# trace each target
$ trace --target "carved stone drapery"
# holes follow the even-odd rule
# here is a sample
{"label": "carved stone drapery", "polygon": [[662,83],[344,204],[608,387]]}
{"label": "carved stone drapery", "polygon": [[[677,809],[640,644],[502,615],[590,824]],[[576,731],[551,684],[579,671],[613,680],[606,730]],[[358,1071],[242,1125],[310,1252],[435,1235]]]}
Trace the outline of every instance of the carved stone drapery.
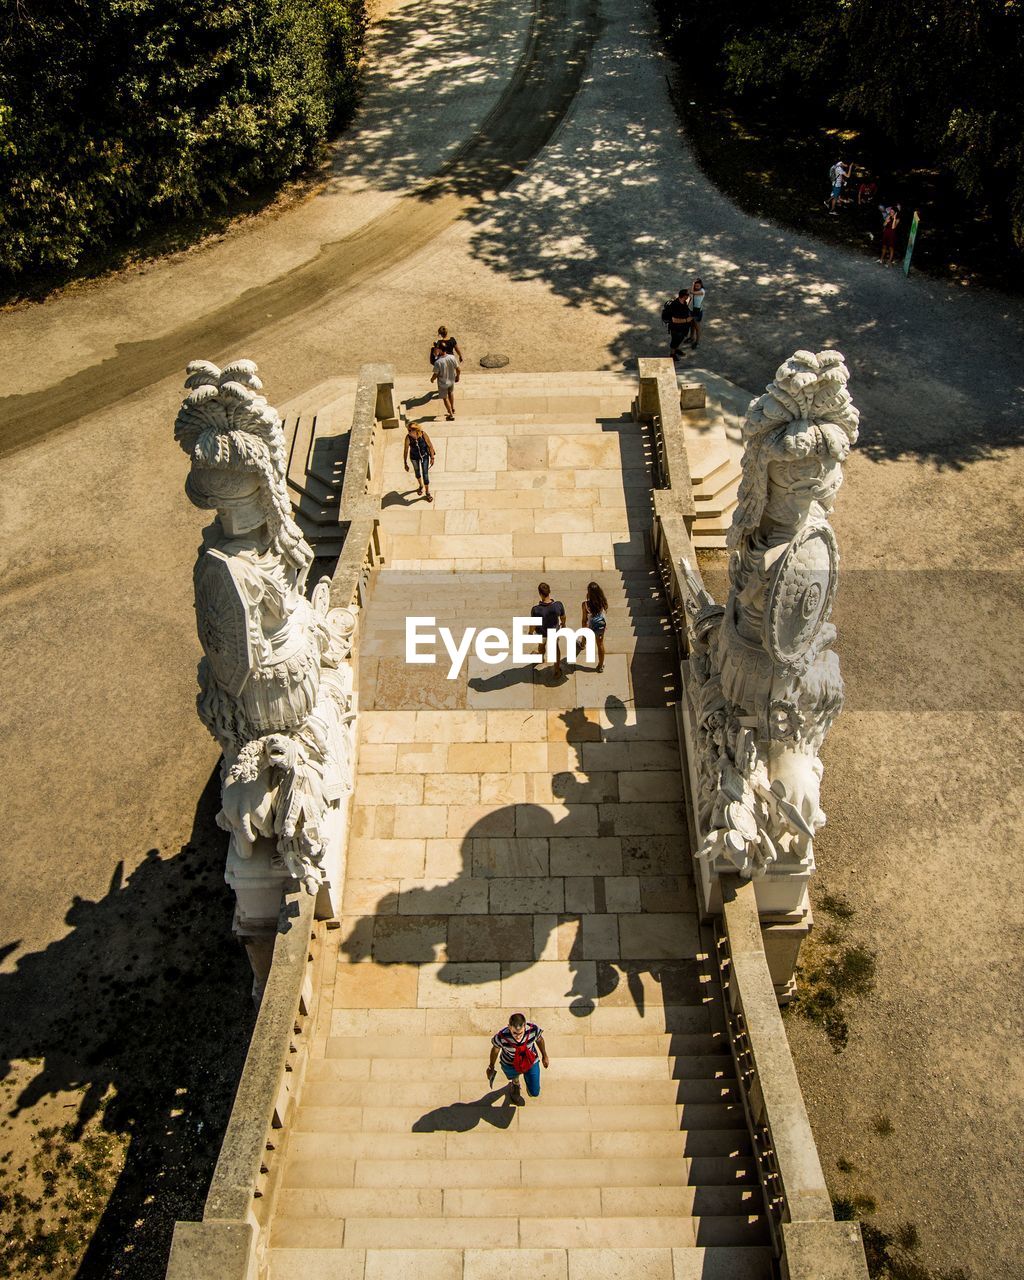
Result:
{"label": "carved stone drapery", "polygon": [[[842,465],[858,436],[859,415],[847,391],[848,370],[840,353],[798,351],[780,367],[765,393],[750,404],[743,427],[745,449],[737,504],[728,538],[730,591],[725,607],[715,604],[690,566],[683,563],[689,656],[687,685],[691,733],[695,747],[696,813],[700,845],[696,857],[705,887],[720,872],[805,882],[814,867],[813,837],[826,820],[819,802],[822,741],[843,703],[843,690],[830,615],[837,585],[838,549],[828,518],[843,477]],[[797,895],[781,892],[771,904],[781,914],[797,910]]]}
{"label": "carved stone drapery", "polygon": [[272,842],[271,862],[280,877],[293,876],[313,893],[325,882],[327,846],[337,837],[342,801],[352,789],[352,679],[348,664],[356,618],[350,610],[329,608],[326,580],[306,599],[305,584],[314,555],[292,518],[285,480],[285,441],[278,412],[264,399],[255,363],[238,360],[222,370],[207,361],[195,361],[187,367],[187,394],[175,421],[175,438],[192,462],[185,493],[196,506],[218,513],[204,533],[194,572],[197,629],[205,656],[199,663],[197,708],[200,718],[222,747],[222,806],[216,821],[231,834],[230,859],[250,860],[260,841]]}

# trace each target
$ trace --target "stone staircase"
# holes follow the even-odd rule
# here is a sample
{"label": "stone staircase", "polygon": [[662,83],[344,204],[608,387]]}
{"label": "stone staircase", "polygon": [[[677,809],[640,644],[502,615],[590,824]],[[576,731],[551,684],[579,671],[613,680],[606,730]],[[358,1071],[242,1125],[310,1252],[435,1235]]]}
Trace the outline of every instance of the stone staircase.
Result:
{"label": "stone staircase", "polygon": [[280,409],[288,454],[287,485],[296,521],[320,562],[314,581],[341,552],[342,539],[338,526],[338,510],[354,402],[355,379],[336,379],[320,384]]}
{"label": "stone staircase", "polygon": [[[676,713],[678,665],[671,628],[650,555],[650,441],[628,414],[636,383],[607,373],[586,378],[466,378],[457,395],[457,421],[445,423],[436,400],[412,405],[435,443],[434,504],[419,499],[401,464],[402,430],[388,433],[382,514],[387,559],[361,627],[358,771],[341,927],[328,933],[319,1020],[276,1200],[267,1257],[270,1280],[490,1280],[521,1272],[537,1280],[766,1280],[774,1274],[763,1201],[723,1025],[712,944],[699,923],[689,875]],[[441,627],[508,626],[512,615],[529,613],[540,576],[549,580],[575,626],[588,579],[600,580],[610,602],[605,671],[571,661],[561,682],[544,669],[470,659],[458,680],[447,680],[447,666],[408,666],[402,653],[407,614],[434,615]],[[490,1037],[518,1009],[542,1026],[551,1058],[539,1098],[517,1108],[485,1079]],[[723,419],[695,424],[712,449]]]}
{"label": "stone staircase", "polygon": [[691,534],[694,545],[700,549],[725,548],[726,536],[736,504],[743,452],[741,426],[750,398],[746,392],[707,370],[695,369],[680,377],[681,382],[703,384],[707,403],[701,408],[683,408],[684,433],[693,486],[693,494],[698,513]]}

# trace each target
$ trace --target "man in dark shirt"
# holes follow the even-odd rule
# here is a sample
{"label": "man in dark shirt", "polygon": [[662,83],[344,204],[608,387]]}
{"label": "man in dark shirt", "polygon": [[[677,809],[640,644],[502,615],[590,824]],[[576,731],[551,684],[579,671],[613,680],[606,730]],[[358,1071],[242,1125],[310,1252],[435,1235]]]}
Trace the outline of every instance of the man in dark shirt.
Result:
{"label": "man in dark shirt", "polygon": [[690,296],[689,291],[685,288],[680,290],[676,299],[669,306],[670,355],[673,359],[678,356],[680,347],[685,339],[689,336],[691,321]]}
{"label": "man in dark shirt", "polygon": [[[540,600],[531,610],[531,616],[541,620],[541,651],[542,665],[546,655],[548,634],[565,626],[565,612],[563,603],[552,598],[549,584],[541,582],[538,587]],[[561,660],[555,639],[555,654],[554,673],[556,677],[562,675]]]}

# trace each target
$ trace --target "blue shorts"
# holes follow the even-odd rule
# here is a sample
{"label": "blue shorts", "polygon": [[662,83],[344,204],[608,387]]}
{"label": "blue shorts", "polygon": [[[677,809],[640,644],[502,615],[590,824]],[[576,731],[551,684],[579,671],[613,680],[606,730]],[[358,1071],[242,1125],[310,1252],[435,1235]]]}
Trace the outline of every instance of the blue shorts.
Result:
{"label": "blue shorts", "polygon": [[428,456],[421,459],[413,455],[411,459],[413,470],[416,477],[421,483],[425,485],[429,483],[429,472],[430,460]]}
{"label": "blue shorts", "polygon": [[841,198],[843,190],[842,184],[833,186],[832,191],[832,199],[837,199]]}
{"label": "blue shorts", "polygon": [[[541,1082],[540,1073],[542,1069],[539,1058],[523,1075],[528,1095],[535,1098],[540,1095]],[[500,1061],[501,1068],[507,1079],[514,1082],[518,1077],[518,1073],[503,1061]]]}

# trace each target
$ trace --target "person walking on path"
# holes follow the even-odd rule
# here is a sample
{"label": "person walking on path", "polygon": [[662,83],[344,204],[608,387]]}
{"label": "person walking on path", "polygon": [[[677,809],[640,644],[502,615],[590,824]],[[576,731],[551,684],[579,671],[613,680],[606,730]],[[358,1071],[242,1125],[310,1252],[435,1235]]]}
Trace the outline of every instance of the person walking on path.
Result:
{"label": "person walking on path", "polygon": [[895,259],[896,235],[900,223],[901,207],[899,203],[891,206],[883,207],[882,216],[881,256],[879,261],[884,265],[894,265]]}
{"label": "person walking on path", "polygon": [[831,192],[831,198],[829,202],[829,214],[836,216],[838,207],[842,200],[844,187],[854,170],[853,164],[845,165],[841,156],[830,170]]}
{"label": "person walking on path", "polygon": [[[541,661],[539,665],[543,665],[547,651],[547,636],[565,626],[565,611],[563,603],[552,598],[549,584],[542,582],[538,586],[540,601],[531,608],[531,616],[540,620],[541,626]],[[554,674],[557,678],[562,675],[561,661],[556,637],[555,648]]]}
{"label": "person walking on path", "polygon": [[[601,673],[604,667],[605,653],[605,638],[607,619],[608,602],[600,586],[593,581],[588,584],[586,597],[582,603],[582,611],[581,626],[589,629],[595,634],[597,653],[597,661],[596,672]],[[577,642],[577,653],[584,646],[584,638],[580,637]]]}
{"label": "person walking on path", "polygon": [[453,336],[449,336],[446,326],[442,325],[438,327],[438,335],[436,341],[437,345],[443,348],[445,354],[454,354],[458,359],[459,364],[463,363],[463,357],[458,345],[457,339]]}
{"label": "person walking on path", "polygon": [[678,356],[680,347],[685,339],[689,336],[691,321],[690,296],[689,291],[684,288],[679,290],[678,296],[667,305],[663,314],[667,314],[670,339],[670,355],[673,359]]}
{"label": "person walking on path", "polygon": [[410,421],[407,425],[407,435],[404,442],[403,460],[405,471],[409,472],[411,459],[413,470],[418,482],[417,496],[425,494],[427,502],[434,502],[429,487],[429,470],[434,461],[435,453],[431,440],[418,423]]}
{"label": "person walking on path", "polygon": [[438,355],[434,362],[431,383],[436,381],[439,394],[445,407],[447,420],[453,420],[455,416],[454,393],[455,384],[460,380],[460,374],[457,360],[453,354],[446,352]]}
{"label": "person walking on path", "polygon": [[542,1028],[527,1020],[523,1013],[514,1013],[510,1017],[507,1025],[492,1037],[489,1063],[486,1072],[488,1082],[493,1085],[496,1074],[495,1065],[499,1060],[504,1075],[509,1080],[508,1097],[513,1104],[519,1106],[525,1103],[519,1083],[520,1075],[524,1078],[529,1096],[535,1098],[539,1097],[541,1086],[541,1064],[547,1070],[549,1063]]}
{"label": "person walking on path", "polygon": [[701,326],[703,320],[706,291],[700,278],[696,278],[693,282],[690,304],[691,308],[691,333],[690,342],[694,349],[699,345]]}

